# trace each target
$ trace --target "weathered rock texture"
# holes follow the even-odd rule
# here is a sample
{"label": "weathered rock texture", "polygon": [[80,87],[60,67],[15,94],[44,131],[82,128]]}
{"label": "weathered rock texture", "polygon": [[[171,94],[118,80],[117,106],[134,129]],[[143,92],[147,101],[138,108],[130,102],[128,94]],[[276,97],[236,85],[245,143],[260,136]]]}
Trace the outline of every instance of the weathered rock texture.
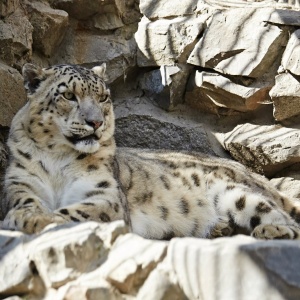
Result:
{"label": "weathered rock texture", "polygon": [[[20,72],[24,62],[32,62],[45,67],[52,64],[69,63],[91,67],[105,62],[115,106],[117,146],[198,151],[236,159],[256,172],[272,177],[273,184],[299,204],[300,194],[300,61],[299,57],[300,37],[300,1],[280,0],[231,0],[171,0],[55,0],[35,1],[6,0],[0,2],[0,179],[7,162],[8,152],[4,144],[11,121],[17,110],[27,101]],[[238,300],[243,299],[300,299],[299,257],[300,246],[298,242],[279,241],[265,242],[242,236],[214,240],[174,239],[169,242],[146,240],[130,233],[121,221],[109,224],[86,223],[47,228],[41,235],[29,236],[16,232],[0,231],[0,299],[19,299],[73,300],[82,299],[204,299]]]}
{"label": "weathered rock texture", "polygon": [[275,125],[271,126],[262,126],[250,124],[242,124],[244,125],[239,125],[231,132],[225,134],[224,143],[225,147],[233,157],[257,172],[271,176],[276,174],[280,170],[296,163],[300,161],[300,150],[299,146],[300,140],[300,129],[287,128]]}
{"label": "weathered rock texture", "polygon": [[174,239],[169,242],[147,240],[127,232],[123,222],[118,221],[106,226],[91,222],[48,229],[36,236],[30,236],[0,230],[0,251],[2,259],[0,273],[0,296],[5,297],[21,295],[29,299],[55,299],[59,300],[94,299],[149,299],[211,299],[212,295],[219,299],[264,299],[267,290],[269,299],[300,299],[300,279],[297,274],[300,266],[296,257],[300,255],[300,242],[282,241],[257,242],[254,238],[242,236],[218,239],[213,241],[193,238]]}

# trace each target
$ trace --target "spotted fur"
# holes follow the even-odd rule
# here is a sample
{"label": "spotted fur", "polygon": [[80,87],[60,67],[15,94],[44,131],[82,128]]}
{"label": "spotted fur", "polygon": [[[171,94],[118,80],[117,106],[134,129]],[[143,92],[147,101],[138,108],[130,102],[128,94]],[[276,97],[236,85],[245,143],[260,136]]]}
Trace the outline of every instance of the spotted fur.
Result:
{"label": "spotted fur", "polygon": [[256,237],[268,239],[281,238],[299,239],[300,211],[290,200],[272,187],[266,179],[249,171],[244,167],[236,162],[195,153],[144,150],[124,148],[116,149],[114,139],[114,117],[110,93],[104,81],[105,64],[90,70],[78,66],[62,65],[42,69],[28,63],[23,69],[24,80],[28,95],[28,102],[18,113],[13,120],[8,141],[11,156],[5,179],[5,189],[6,195],[3,206],[7,214],[3,223],[4,228],[22,230],[28,233],[38,232],[50,223],[80,222],[90,220],[102,222],[124,219],[135,233],[147,238],[162,239],[169,239],[176,236],[214,237],[232,235],[240,229]]}

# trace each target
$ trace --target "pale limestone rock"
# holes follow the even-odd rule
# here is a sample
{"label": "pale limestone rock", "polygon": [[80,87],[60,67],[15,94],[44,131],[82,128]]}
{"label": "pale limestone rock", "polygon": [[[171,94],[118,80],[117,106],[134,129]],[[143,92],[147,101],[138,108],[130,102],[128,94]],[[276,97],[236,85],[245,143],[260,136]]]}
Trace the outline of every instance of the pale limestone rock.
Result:
{"label": "pale limestone rock", "polygon": [[36,271],[36,268],[34,263],[30,261],[28,248],[26,246],[32,238],[19,232],[4,231],[0,230],[0,257],[1,261],[0,274],[0,295],[7,295],[5,296],[32,293],[36,295],[39,295],[44,292],[44,287]]}
{"label": "pale limestone rock", "polygon": [[[259,299],[265,299],[266,293],[271,300],[297,299],[299,295],[298,289],[300,285],[299,276],[294,277],[299,267],[299,262],[294,263],[293,257],[300,254],[300,244],[292,241],[260,241],[258,244],[254,238],[243,236],[238,236],[230,238],[223,238],[212,240],[195,239],[191,238],[177,239],[172,239],[169,245],[167,255],[164,261],[158,267],[169,274],[170,281],[174,284],[178,284],[188,299],[218,299],[222,300]],[[160,287],[160,283],[158,278],[156,285],[152,285],[153,290]],[[293,292],[291,289],[291,283],[293,287]]]}
{"label": "pale limestone rock", "polygon": [[285,194],[290,198],[298,199],[297,200],[298,204],[300,204],[300,180],[290,177],[281,177],[279,178],[274,178],[269,181],[277,188],[277,189]]}
{"label": "pale limestone rock", "polygon": [[0,97],[0,125],[5,126],[10,126],[11,121],[14,116],[17,112],[26,102],[26,95],[25,90],[23,84],[23,79],[19,72],[15,69],[11,68],[6,65],[0,63],[0,91],[1,89]]}
{"label": "pale limestone rock", "polygon": [[114,222],[106,223],[101,223],[99,229],[97,230],[97,234],[103,242],[106,248],[110,249],[114,243],[115,241],[119,236],[127,234],[129,232],[129,228],[128,228],[123,220],[119,220]]}
{"label": "pale limestone rock", "polygon": [[65,11],[61,10],[52,9],[49,5],[43,4],[45,3],[34,1],[36,2],[28,2],[28,8],[27,8],[30,12],[30,21],[33,26],[33,45],[34,49],[39,51],[48,57],[52,55],[57,48],[61,42],[64,36],[68,22],[68,15]]}
{"label": "pale limestone rock", "polygon": [[288,128],[274,125],[270,126],[262,126],[246,123],[235,127],[231,132],[224,134],[224,143],[225,149],[229,151],[233,158],[234,158],[258,173],[262,173],[271,176],[275,174],[279,171],[300,161],[300,150],[299,146],[300,142],[300,129]]}
{"label": "pale limestone rock", "polygon": [[45,300],[79,300],[101,300],[99,299],[108,300],[118,300],[125,299],[121,296],[120,292],[109,283],[100,277],[98,272],[91,272],[83,275],[78,279],[67,284],[59,289],[55,295],[51,294]]}
{"label": "pale limestone rock", "polygon": [[146,91],[146,94],[152,96],[159,106],[169,111],[173,110],[179,104],[183,102],[186,85],[191,70],[190,66],[183,64],[178,65],[170,66],[163,65],[159,69],[145,73],[139,80],[139,85],[142,90]]}
{"label": "pale limestone rock", "polygon": [[[215,113],[219,111],[211,105],[228,109],[231,109],[237,111],[244,112],[257,109],[260,104],[270,98],[268,93],[270,88],[269,87],[261,88],[246,87],[232,82],[232,81],[218,74],[198,71],[197,71],[189,78],[192,82],[186,95],[185,101],[192,106],[201,109],[205,106],[208,108],[212,107],[211,113]],[[205,97],[201,97],[201,95],[205,95]],[[205,103],[205,101],[209,101],[209,103]]]}
{"label": "pale limestone rock", "polygon": [[156,269],[152,271],[139,291],[136,298],[138,300],[187,300],[188,298],[181,289],[178,284],[171,282],[170,275],[168,271],[164,270],[164,262],[162,262],[160,266],[159,264]]}
{"label": "pale limestone rock", "polygon": [[78,277],[84,273],[94,270],[104,262],[107,256],[108,251],[103,242],[97,234],[97,231],[101,228],[99,223],[91,222],[87,222],[73,226],[72,224],[50,229],[45,231],[34,240],[29,246],[30,259],[35,265],[47,288],[53,287],[57,288]]}
{"label": "pale limestone rock", "polygon": [[[213,15],[211,23],[200,40],[195,47],[188,60],[188,63],[203,67],[214,69],[225,74],[246,76],[256,78],[262,76],[272,65],[281,51],[280,49],[286,45],[288,37],[288,31],[281,29],[277,26],[271,25],[267,22],[274,10],[270,8],[252,9],[244,8],[242,9],[233,9],[226,11],[219,11]],[[253,30],[253,24],[255,24],[255,30]]]}
{"label": "pale limestone rock", "polygon": [[20,6],[11,14],[7,16],[5,20],[0,20],[0,57],[3,61],[9,65],[22,65],[26,60],[31,58],[32,52],[32,34],[33,28],[28,19],[25,12]]}
{"label": "pale limestone rock", "polygon": [[300,85],[299,80],[295,77],[288,73],[278,74],[275,79],[276,83],[274,87],[270,91],[270,95],[274,106],[274,110],[273,114],[275,119],[279,121],[289,118],[296,115],[300,115]]}
{"label": "pale limestone rock", "polygon": [[138,30],[135,35],[135,38],[138,46],[137,61],[138,66],[142,67],[151,66],[173,65],[176,63],[185,63],[187,58],[198,40],[198,37],[204,28],[202,19],[191,16],[193,17],[178,17],[171,20],[163,19],[152,22],[144,16],[139,24]]}
{"label": "pale limestone rock", "polygon": [[286,70],[287,70],[296,75],[300,75],[300,59],[299,55],[300,49],[300,29],[298,29],[292,34],[282,57],[282,67]]}
{"label": "pale limestone rock", "polygon": [[132,295],[136,294],[139,288],[150,273],[165,256],[168,244],[167,242],[146,240],[134,234],[128,234],[118,238],[114,244],[105,263],[101,266],[100,271],[103,277],[120,291],[120,292]]}

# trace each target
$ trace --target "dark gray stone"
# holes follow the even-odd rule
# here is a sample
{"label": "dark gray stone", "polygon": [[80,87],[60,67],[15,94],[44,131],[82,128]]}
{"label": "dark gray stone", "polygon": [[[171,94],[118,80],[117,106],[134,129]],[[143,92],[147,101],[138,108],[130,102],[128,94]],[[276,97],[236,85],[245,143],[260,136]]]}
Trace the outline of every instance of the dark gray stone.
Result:
{"label": "dark gray stone", "polygon": [[117,119],[116,122],[116,138],[117,146],[126,147],[160,149],[195,151],[211,154],[215,154],[213,151],[206,134],[204,130],[199,130],[177,126],[171,123],[162,122],[150,116],[130,115],[129,116]]}

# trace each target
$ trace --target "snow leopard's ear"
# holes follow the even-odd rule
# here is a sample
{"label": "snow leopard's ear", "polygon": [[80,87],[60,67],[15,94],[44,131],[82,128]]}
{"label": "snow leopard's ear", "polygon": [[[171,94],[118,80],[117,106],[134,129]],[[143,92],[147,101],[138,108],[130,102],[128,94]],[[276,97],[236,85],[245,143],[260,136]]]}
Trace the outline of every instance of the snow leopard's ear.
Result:
{"label": "snow leopard's ear", "polygon": [[99,66],[93,67],[92,70],[96,75],[105,80],[107,79],[106,76],[106,63],[103,63]]}
{"label": "snow leopard's ear", "polygon": [[24,85],[27,92],[34,93],[35,91],[39,86],[41,81],[43,81],[45,77],[44,74],[43,69],[39,67],[29,63],[28,63],[24,65],[22,69],[22,73],[24,78]]}

